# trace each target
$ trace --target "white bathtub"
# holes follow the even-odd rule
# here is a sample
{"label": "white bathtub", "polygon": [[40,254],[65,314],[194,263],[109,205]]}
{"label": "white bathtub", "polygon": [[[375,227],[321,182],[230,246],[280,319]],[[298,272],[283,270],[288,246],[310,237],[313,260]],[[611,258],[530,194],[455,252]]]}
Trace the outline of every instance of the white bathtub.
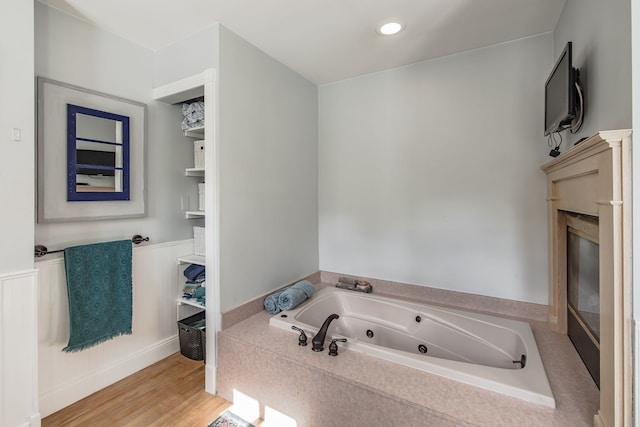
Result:
{"label": "white bathtub", "polygon": [[[329,287],[319,291],[309,300],[292,310],[282,312],[271,317],[270,325],[297,333],[291,326],[296,326],[306,331],[311,348],[311,340],[329,314],[337,313],[340,317],[332,322],[327,332],[325,351],[331,338],[346,338],[347,342],[339,346],[462,382],[545,406],[555,408],[555,401],[529,324],[522,322],[458,310],[410,302],[374,294],[368,294]],[[523,356],[527,360],[522,367]]]}

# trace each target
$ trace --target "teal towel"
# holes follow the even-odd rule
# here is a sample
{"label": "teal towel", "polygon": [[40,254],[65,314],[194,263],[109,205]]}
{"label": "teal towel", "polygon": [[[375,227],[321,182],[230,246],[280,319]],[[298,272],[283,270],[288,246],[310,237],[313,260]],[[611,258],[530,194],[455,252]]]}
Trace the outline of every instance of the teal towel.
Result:
{"label": "teal towel", "polygon": [[68,352],[80,351],[96,345],[120,335],[132,333],[132,244],[130,240],[117,241],[70,247],[64,250],[64,257],[69,304],[70,324],[70,339],[63,351]]}
{"label": "teal towel", "polygon": [[313,295],[315,289],[311,282],[303,280],[286,289],[278,295],[278,308],[281,310],[290,310],[294,308],[302,302]]}

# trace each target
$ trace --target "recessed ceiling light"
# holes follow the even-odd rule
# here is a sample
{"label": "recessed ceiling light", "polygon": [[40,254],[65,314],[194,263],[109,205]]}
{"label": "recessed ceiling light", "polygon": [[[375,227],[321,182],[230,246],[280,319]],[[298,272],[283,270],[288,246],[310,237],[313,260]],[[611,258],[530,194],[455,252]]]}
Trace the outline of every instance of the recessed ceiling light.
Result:
{"label": "recessed ceiling light", "polygon": [[402,21],[398,19],[394,18],[392,19],[388,19],[381,22],[376,26],[376,32],[380,35],[386,36],[389,35],[393,35],[398,33],[402,31],[405,27]]}

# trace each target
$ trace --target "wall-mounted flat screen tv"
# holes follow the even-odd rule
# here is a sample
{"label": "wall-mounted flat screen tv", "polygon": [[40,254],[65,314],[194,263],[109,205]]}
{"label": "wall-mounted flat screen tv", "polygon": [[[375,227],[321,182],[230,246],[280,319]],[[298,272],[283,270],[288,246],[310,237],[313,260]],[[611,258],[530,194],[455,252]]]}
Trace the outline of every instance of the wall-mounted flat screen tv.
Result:
{"label": "wall-mounted flat screen tv", "polygon": [[577,72],[572,65],[572,43],[568,42],[557,61],[545,84],[545,117],[544,132],[545,136],[568,128],[576,117],[577,111],[576,93]]}

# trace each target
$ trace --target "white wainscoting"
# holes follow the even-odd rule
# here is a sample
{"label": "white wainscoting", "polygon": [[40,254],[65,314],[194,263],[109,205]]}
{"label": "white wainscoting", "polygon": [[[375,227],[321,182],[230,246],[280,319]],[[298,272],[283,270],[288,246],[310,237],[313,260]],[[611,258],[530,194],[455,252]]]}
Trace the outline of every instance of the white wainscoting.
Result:
{"label": "white wainscoting", "polygon": [[40,416],[38,412],[37,383],[37,375],[36,306],[36,294],[37,270],[24,271],[0,276],[0,421],[0,426],[40,427]]}
{"label": "white wainscoting", "polygon": [[636,318],[633,322],[634,334],[635,343],[633,348],[634,358],[634,365],[635,367],[633,375],[634,399],[633,406],[634,404],[634,425],[640,425],[640,323]]}
{"label": "white wainscoting", "polygon": [[69,339],[69,318],[63,257],[35,262],[38,273],[38,321],[39,397],[40,413],[45,417],[178,351],[179,347],[177,332],[177,308],[176,304],[178,272],[176,258],[193,252],[193,239],[154,245],[135,247],[133,251],[133,312],[132,335],[121,336],[89,349],[74,353],[62,352]]}

